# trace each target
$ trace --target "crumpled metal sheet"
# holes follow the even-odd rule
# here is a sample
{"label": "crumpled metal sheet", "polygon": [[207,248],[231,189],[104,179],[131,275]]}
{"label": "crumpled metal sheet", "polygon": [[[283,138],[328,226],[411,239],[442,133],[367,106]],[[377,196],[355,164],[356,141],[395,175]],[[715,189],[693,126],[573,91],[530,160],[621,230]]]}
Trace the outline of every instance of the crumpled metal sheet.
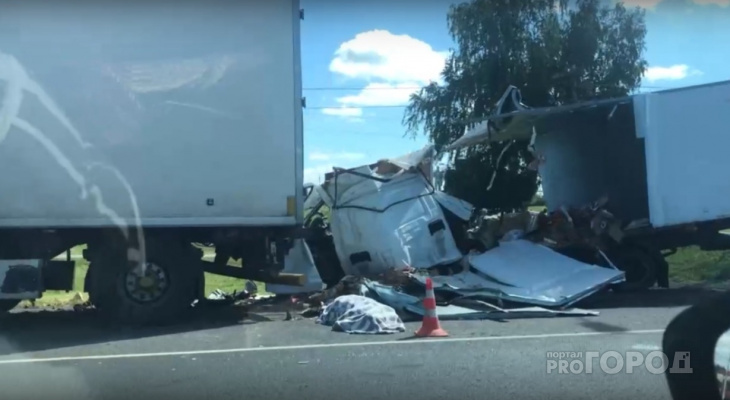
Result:
{"label": "crumpled metal sheet", "polygon": [[[595,293],[610,285],[624,280],[624,272],[617,270],[584,263],[558,253],[544,246],[524,240],[515,240],[506,242],[501,242],[499,246],[481,254],[468,255],[469,269],[458,274],[447,276],[433,276],[434,290],[450,291],[462,295],[478,294],[485,298],[506,300],[521,303],[549,307],[566,307]],[[414,277],[417,281],[424,285],[426,277]]]}
{"label": "crumpled metal sheet", "polygon": [[[421,269],[458,262],[463,256],[457,246],[440,202],[450,197],[445,194],[436,196],[434,190],[420,172],[411,170],[398,172],[387,177],[377,174],[368,165],[350,171],[339,173],[331,185],[315,187],[316,194],[330,207],[330,228],[339,260],[345,273],[353,275],[370,275],[383,273],[387,269],[411,267]],[[447,203],[448,209],[454,209],[456,215],[466,215],[467,206],[457,200]],[[313,194],[308,203],[316,199]]]}
{"label": "crumpled metal sheet", "polygon": [[608,108],[624,104],[632,104],[634,97],[630,96],[618,98],[592,100],[559,106],[538,108],[531,108],[521,103],[521,96],[518,89],[511,86],[505,92],[496,107],[496,113],[468,130],[459,138],[446,147],[443,151],[451,151],[478,144],[482,144],[511,140],[529,140],[535,126],[539,123],[543,123],[553,119],[557,120],[572,113],[603,107]]}
{"label": "crumpled metal sheet", "polygon": [[[437,305],[436,310],[440,319],[445,320],[478,319],[497,319],[540,318],[564,316],[596,316],[599,312],[579,309],[551,310],[540,307],[532,307],[509,309],[504,309],[491,305],[477,304],[481,302],[470,302],[465,299],[455,299],[450,305]],[[421,298],[396,290],[392,287],[372,281],[364,281],[364,285],[367,290],[366,295],[378,301],[391,307],[400,313],[407,312],[422,318],[425,312]]]}
{"label": "crumpled metal sheet", "polygon": [[[541,307],[530,307],[507,309],[501,309],[485,311],[456,305],[450,305],[446,306],[437,306],[437,313],[440,320],[484,319],[502,320],[532,318],[545,318],[575,316],[598,316],[600,312],[575,308],[563,310],[553,310]],[[421,305],[407,305],[406,310],[420,316],[424,315],[425,311]]]}

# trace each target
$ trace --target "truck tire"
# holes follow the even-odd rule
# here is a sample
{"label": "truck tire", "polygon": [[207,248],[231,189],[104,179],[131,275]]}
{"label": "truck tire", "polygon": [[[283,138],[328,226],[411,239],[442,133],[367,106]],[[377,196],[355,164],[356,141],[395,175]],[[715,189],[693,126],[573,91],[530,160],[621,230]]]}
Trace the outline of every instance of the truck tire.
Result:
{"label": "truck tire", "polygon": [[629,243],[618,246],[607,255],[615,265],[626,274],[626,281],[613,286],[613,290],[617,292],[633,292],[646,290],[654,286],[657,282],[657,270],[660,266],[657,263],[657,259],[652,253],[649,247],[634,243]]}
{"label": "truck tire", "polygon": [[21,300],[9,299],[5,299],[7,300],[0,300],[0,313],[4,313],[8,312],[18,305],[19,304]]}
{"label": "truck tire", "polygon": [[97,259],[90,268],[90,300],[105,319],[126,325],[158,325],[171,323],[178,320],[191,309],[193,301],[199,296],[201,282],[204,278],[200,261],[193,256],[191,251],[174,246],[148,247],[146,269],[123,260],[108,258]]}

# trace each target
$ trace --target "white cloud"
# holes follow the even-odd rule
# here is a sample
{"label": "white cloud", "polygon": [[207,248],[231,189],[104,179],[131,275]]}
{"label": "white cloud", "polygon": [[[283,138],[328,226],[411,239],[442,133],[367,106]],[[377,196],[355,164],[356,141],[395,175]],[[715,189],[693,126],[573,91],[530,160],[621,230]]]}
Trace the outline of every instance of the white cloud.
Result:
{"label": "white cloud", "polygon": [[347,107],[343,106],[343,107],[330,108],[326,108],[322,109],[322,113],[326,115],[336,116],[348,118],[356,118],[362,116],[362,109],[355,107]]}
{"label": "white cloud", "polygon": [[417,82],[405,82],[400,84],[380,83],[372,83],[368,85],[359,93],[355,95],[350,95],[338,98],[337,102],[347,106],[390,106],[403,105],[407,104],[411,94],[418,90],[419,86]]}
{"label": "white cloud", "polygon": [[304,183],[312,183],[316,184],[324,182],[324,175],[327,173],[332,171],[333,165],[331,164],[325,164],[321,165],[317,165],[312,167],[305,168],[303,172]]}
{"label": "white cloud", "polygon": [[326,153],[315,152],[311,152],[310,154],[309,152],[309,160],[316,161],[325,161],[330,159],[330,155]]}
{"label": "white cloud", "polygon": [[650,67],[645,71],[644,78],[649,82],[653,82],[663,80],[679,80],[684,79],[690,76],[702,75],[701,71],[694,69],[690,69],[689,65],[682,64],[678,64],[667,67]]}
{"label": "white cloud", "polygon": [[317,151],[309,152],[309,160],[316,161],[332,161],[336,160],[343,161],[353,161],[362,159],[366,157],[366,155],[362,153],[350,152],[343,152],[329,153]]}
{"label": "white cloud", "polygon": [[359,78],[367,80],[376,79],[389,82],[401,82],[414,81],[424,84],[438,79],[443,69],[448,53],[435,51],[429,44],[407,35],[397,35],[385,30],[372,30],[357,34],[354,38],[341,44],[335,53],[335,57],[330,64],[330,71],[351,78]]}
{"label": "white cloud", "polygon": [[330,64],[330,71],[346,78],[364,80],[369,84],[357,94],[340,97],[336,101],[343,106],[357,107],[378,106],[397,106],[407,104],[410,95],[420,87],[434,81],[440,81],[440,76],[448,56],[448,52],[434,50],[429,44],[405,34],[397,35],[385,30],[373,30],[357,34],[354,38],[341,44],[335,52],[334,57]]}

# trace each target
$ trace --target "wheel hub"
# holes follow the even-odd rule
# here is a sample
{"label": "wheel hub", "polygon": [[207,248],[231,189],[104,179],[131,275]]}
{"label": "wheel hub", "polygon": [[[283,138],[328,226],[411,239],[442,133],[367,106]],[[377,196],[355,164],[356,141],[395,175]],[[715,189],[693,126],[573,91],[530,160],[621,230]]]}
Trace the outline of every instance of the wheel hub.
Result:
{"label": "wheel hub", "polygon": [[157,301],[164,295],[169,285],[169,281],[166,271],[161,267],[156,264],[148,262],[137,266],[129,270],[125,278],[125,287],[129,296],[136,301],[143,303],[149,303]]}

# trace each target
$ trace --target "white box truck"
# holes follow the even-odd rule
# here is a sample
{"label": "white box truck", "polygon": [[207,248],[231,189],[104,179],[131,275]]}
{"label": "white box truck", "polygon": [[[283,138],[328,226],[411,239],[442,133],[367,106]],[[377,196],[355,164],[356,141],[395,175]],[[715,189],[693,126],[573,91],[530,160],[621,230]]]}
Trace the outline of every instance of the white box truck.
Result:
{"label": "white box truck", "polygon": [[[80,244],[88,245],[83,255],[90,263],[84,286],[92,302],[108,316],[127,321],[155,322],[179,315],[202,293],[204,271],[275,282],[289,250],[302,235],[303,171],[302,99],[300,55],[300,20],[303,16],[298,0],[184,0],[173,2],[139,2],[75,0],[57,1],[30,0],[18,2],[4,0],[0,6],[0,293],[1,308],[10,309],[21,300],[37,298],[46,290],[71,290],[74,277],[74,260],[56,261],[54,257]],[[198,243],[215,247],[216,261],[205,266]],[[243,268],[226,266],[228,259],[241,259]]]}
{"label": "white box truck", "polygon": [[608,200],[607,209],[622,222],[622,239],[608,246],[616,265],[626,272],[627,281],[635,288],[668,285],[666,256],[679,247],[696,245],[706,250],[730,249],[730,236],[722,232],[730,227],[730,182],[727,178],[730,162],[727,151],[730,146],[730,80],[708,84],[641,94],[619,98],[596,100],[556,107],[532,108],[522,104],[518,88],[510,87],[497,105],[495,115],[478,124],[449,146],[446,150],[457,150],[474,144],[515,140],[530,143],[539,161],[538,166],[544,197],[548,210],[555,211],[563,207],[579,207],[596,201],[605,195]]}

